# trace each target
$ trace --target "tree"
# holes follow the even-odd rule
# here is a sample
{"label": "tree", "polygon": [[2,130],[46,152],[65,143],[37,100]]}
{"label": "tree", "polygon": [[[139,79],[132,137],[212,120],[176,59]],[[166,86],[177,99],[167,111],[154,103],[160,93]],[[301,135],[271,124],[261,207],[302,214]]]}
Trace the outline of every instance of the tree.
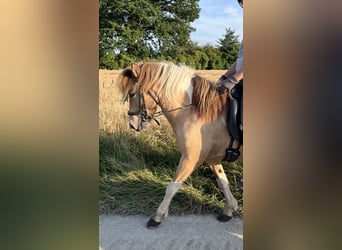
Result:
{"label": "tree", "polygon": [[221,53],[222,58],[225,62],[223,64],[224,68],[229,68],[232,63],[236,60],[238,53],[240,45],[237,34],[236,36],[234,31],[230,29],[226,29],[226,33],[223,38],[218,40],[219,45],[219,49]]}
{"label": "tree", "polygon": [[202,70],[207,68],[209,60],[209,58],[205,53],[200,50],[197,50],[196,53],[196,62],[195,60],[196,64],[196,69],[200,69]]}
{"label": "tree", "polygon": [[223,62],[222,56],[219,48],[217,48],[210,44],[206,44],[202,49],[203,52],[206,56],[207,54],[208,60],[207,65],[205,69],[209,70],[214,69],[224,69]]}
{"label": "tree", "polygon": [[[137,1],[133,0],[100,0],[99,11],[99,50],[100,62],[106,61],[100,59],[113,52],[117,55],[125,55],[129,58],[140,60],[149,58],[166,57],[177,54],[186,44],[190,39],[190,33],[195,30],[189,24],[199,17],[199,0],[141,0]],[[100,65],[100,67],[105,67],[105,65]]]}

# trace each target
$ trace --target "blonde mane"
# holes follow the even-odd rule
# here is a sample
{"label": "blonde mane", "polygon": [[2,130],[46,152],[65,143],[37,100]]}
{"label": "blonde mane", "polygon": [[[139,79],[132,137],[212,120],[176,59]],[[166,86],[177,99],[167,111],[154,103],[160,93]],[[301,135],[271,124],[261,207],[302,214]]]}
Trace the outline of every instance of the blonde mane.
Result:
{"label": "blonde mane", "polygon": [[[129,91],[134,92],[139,88],[144,91],[150,90],[151,89],[155,91],[160,98],[164,98],[171,100],[175,98],[176,95],[182,91],[186,91],[186,89],[190,86],[192,78],[194,74],[194,70],[186,66],[178,66],[170,62],[139,62],[132,65],[123,70],[117,79],[119,86],[120,91],[124,94],[128,93]],[[136,82],[133,86],[132,77]],[[128,72],[131,72],[130,77],[127,77]]]}
{"label": "blonde mane", "polygon": [[160,100],[174,100],[179,93],[184,93],[192,84],[193,88],[192,103],[194,108],[193,108],[198,117],[208,122],[212,121],[218,118],[225,106],[227,101],[227,95],[218,95],[215,85],[209,81],[195,74],[195,70],[184,65],[178,66],[170,62],[140,62],[131,65],[131,66],[123,70],[117,79],[117,83],[119,83],[119,88],[122,93],[134,92],[139,88],[143,91],[151,90],[155,91]]}
{"label": "blonde mane", "polygon": [[173,100],[180,92],[184,92],[189,87],[191,83],[191,79],[194,74],[194,70],[186,66],[176,66],[175,64],[168,62],[164,62],[160,63],[146,63],[142,65],[141,70],[141,74],[138,81],[141,81],[141,87],[146,90],[150,89],[154,89],[159,97],[164,99]]}

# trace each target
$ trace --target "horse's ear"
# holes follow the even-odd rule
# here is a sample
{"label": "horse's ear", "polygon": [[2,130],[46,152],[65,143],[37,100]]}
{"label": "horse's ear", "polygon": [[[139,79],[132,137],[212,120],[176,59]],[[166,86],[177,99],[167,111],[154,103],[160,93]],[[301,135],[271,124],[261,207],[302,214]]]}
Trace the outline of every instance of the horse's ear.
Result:
{"label": "horse's ear", "polygon": [[130,64],[132,65],[130,66],[133,78],[137,79],[140,73],[140,65],[136,63],[132,63],[134,64]]}

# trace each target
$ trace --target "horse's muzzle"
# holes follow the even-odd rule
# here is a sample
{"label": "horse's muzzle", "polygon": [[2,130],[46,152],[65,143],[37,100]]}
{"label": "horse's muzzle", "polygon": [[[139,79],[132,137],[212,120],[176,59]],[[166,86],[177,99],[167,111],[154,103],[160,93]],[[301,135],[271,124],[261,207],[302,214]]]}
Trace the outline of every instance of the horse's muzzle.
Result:
{"label": "horse's muzzle", "polygon": [[132,130],[133,129],[137,131],[140,131],[142,128],[141,123],[139,118],[135,116],[131,116],[129,119],[129,126]]}
{"label": "horse's muzzle", "polygon": [[146,130],[149,126],[150,125],[148,121],[141,121],[141,119],[137,116],[130,116],[129,122],[129,126],[130,128],[135,130],[139,132],[139,131]]}

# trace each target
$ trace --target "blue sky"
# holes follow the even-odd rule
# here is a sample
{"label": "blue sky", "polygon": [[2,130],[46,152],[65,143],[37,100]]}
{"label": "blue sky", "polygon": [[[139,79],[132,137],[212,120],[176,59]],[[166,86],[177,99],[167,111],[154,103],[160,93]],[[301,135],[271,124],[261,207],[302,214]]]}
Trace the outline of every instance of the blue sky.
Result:
{"label": "blue sky", "polygon": [[227,27],[235,31],[235,34],[239,36],[239,40],[241,41],[243,33],[242,30],[243,26],[242,9],[236,0],[200,0],[199,3],[201,9],[200,13],[200,17],[192,23],[192,27],[196,28],[196,31],[191,33],[191,37],[192,41],[196,42],[200,45],[204,45],[208,43],[212,45],[217,45],[217,41],[223,37]]}

